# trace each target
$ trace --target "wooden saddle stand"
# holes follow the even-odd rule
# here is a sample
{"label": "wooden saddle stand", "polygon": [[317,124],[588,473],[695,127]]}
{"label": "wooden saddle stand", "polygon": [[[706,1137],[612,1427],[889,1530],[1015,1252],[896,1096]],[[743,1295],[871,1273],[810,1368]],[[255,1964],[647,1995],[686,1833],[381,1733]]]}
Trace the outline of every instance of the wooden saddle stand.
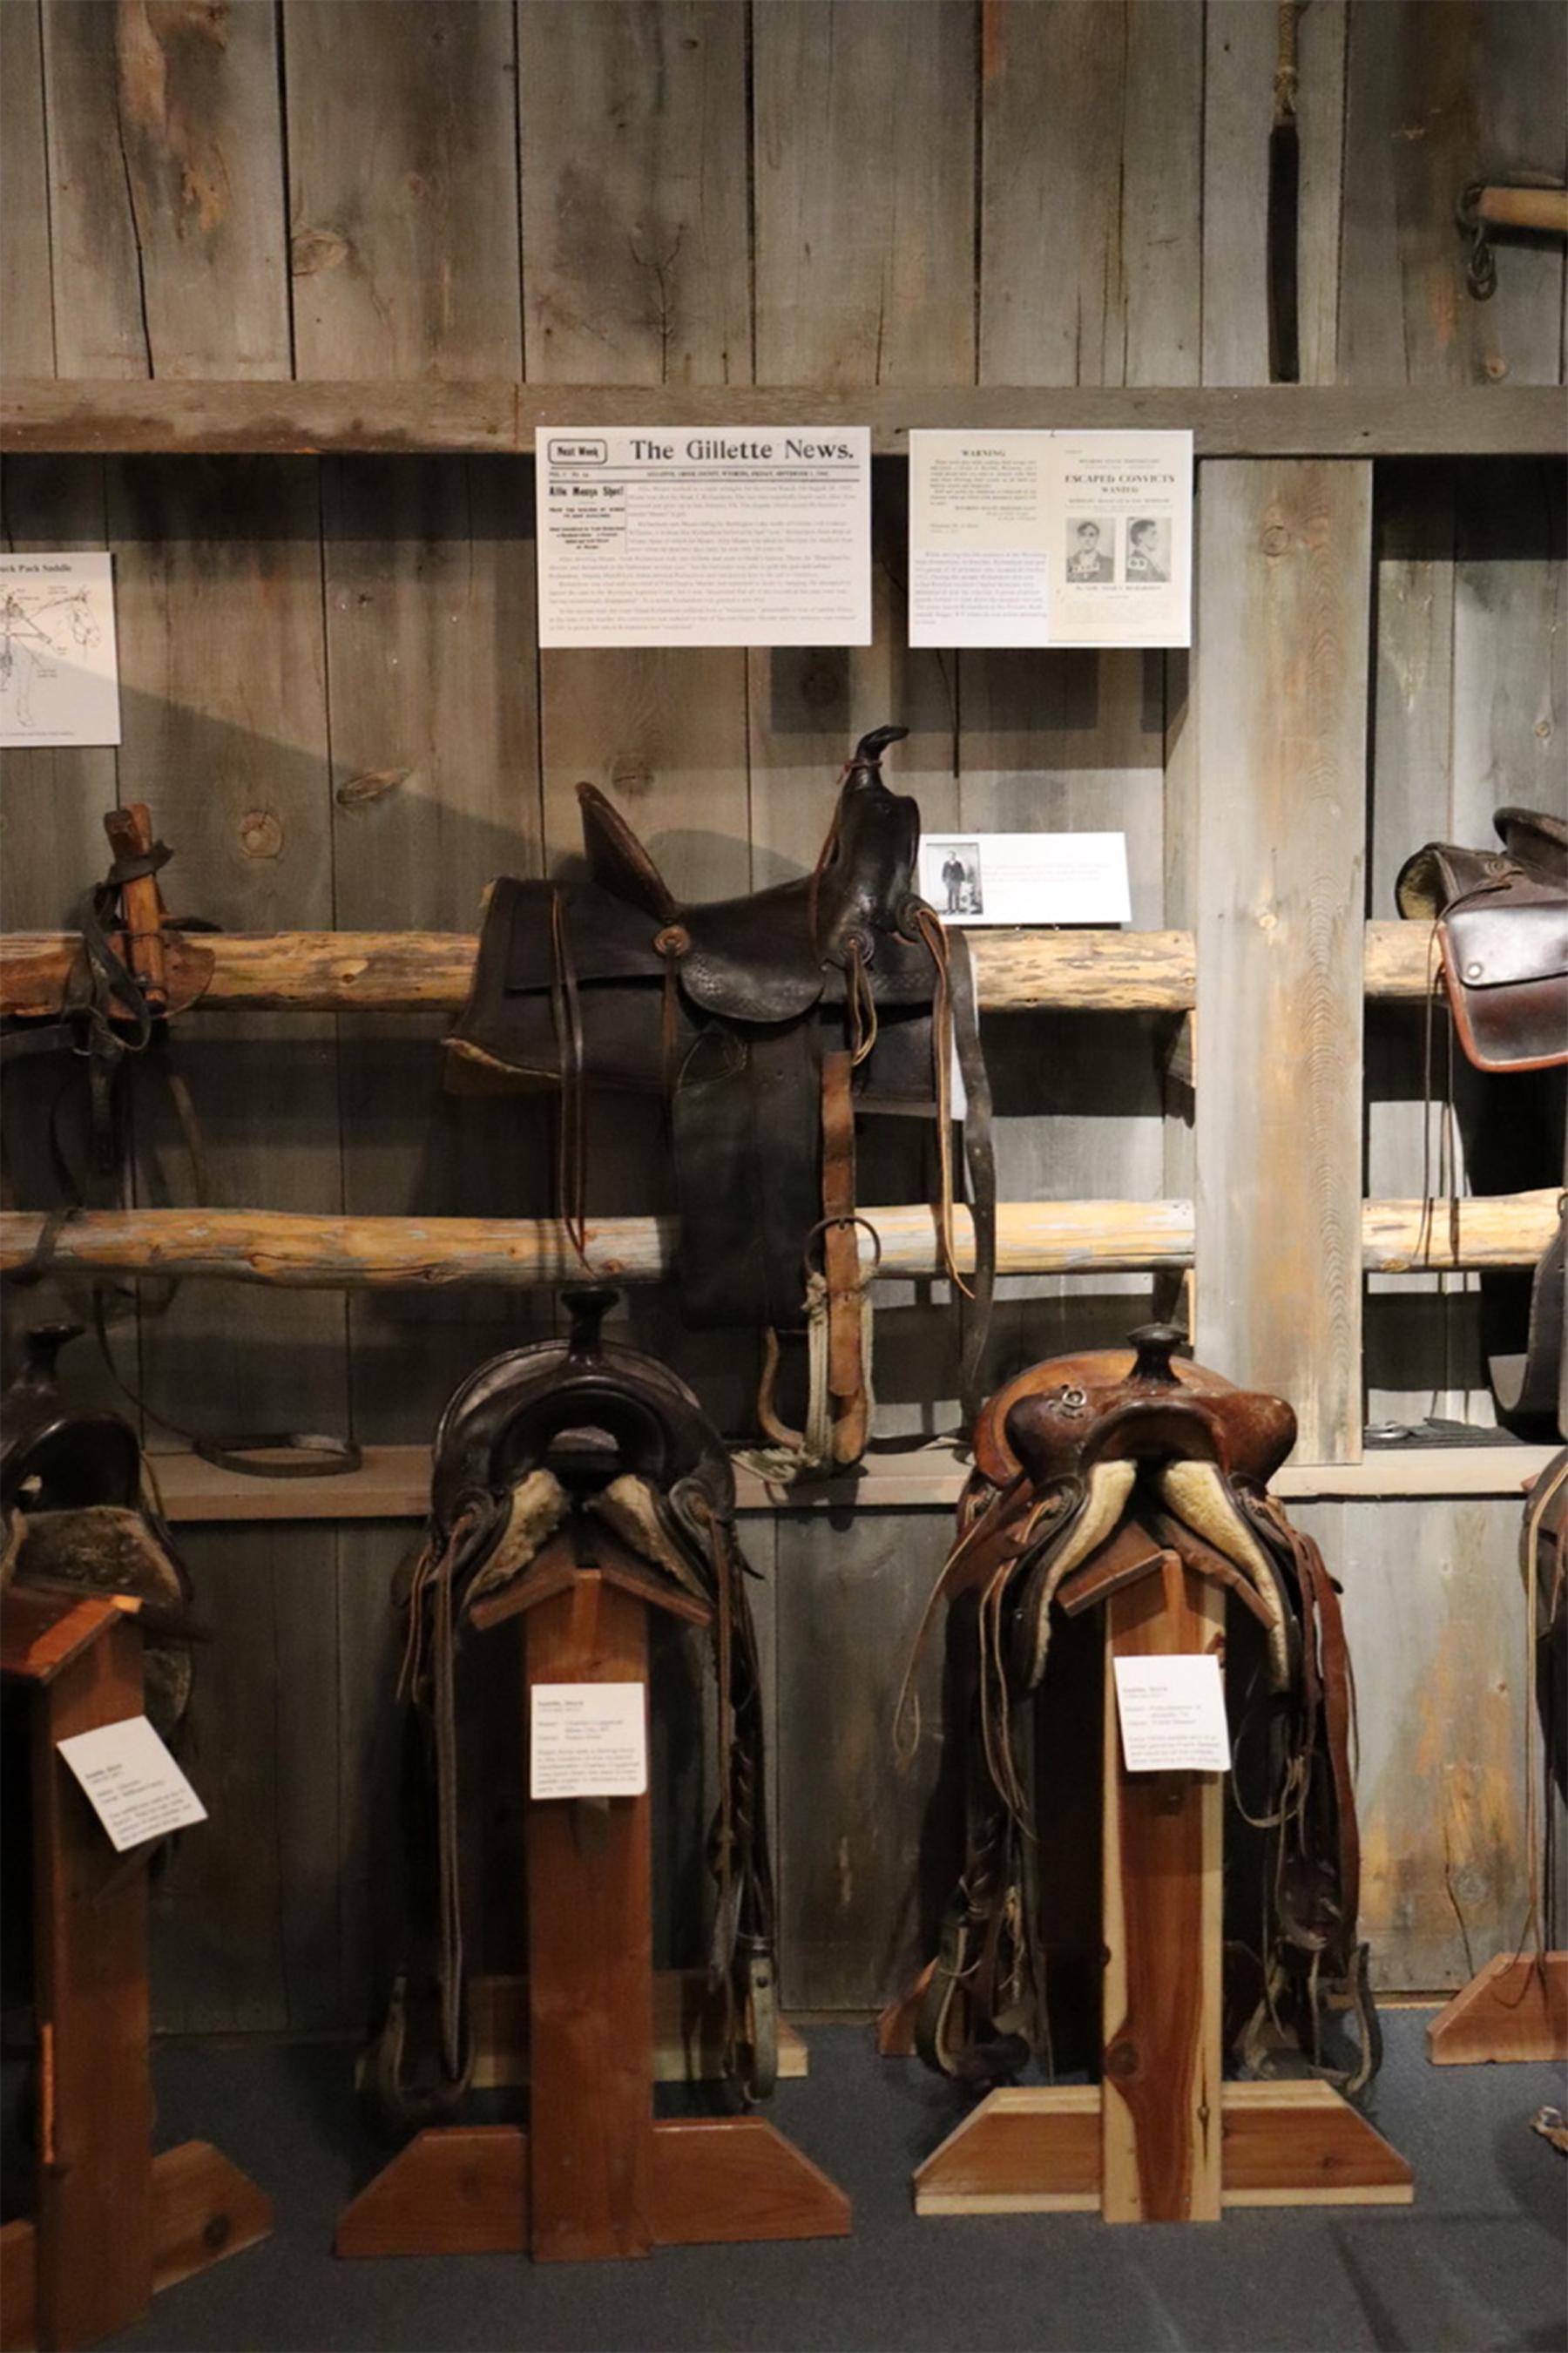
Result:
{"label": "wooden saddle stand", "polygon": [[[527,1825],[530,2126],[438,2126],[422,2129],[342,2211],[335,2240],[340,2257],[528,2252],[537,2262],[646,2256],[658,2245],[847,2235],[851,2213],[846,2197],[772,2126],[756,2115],[654,2120],[655,1977],[652,1965],[650,1797],[633,1798],[530,1800]],[[595,1536],[593,1566],[583,1565],[570,1530],[550,1541],[488,1615],[524,1617],[523,1707],[536,1683],[637,1683],[648,1688],[648,1611],[659,1608],[699,1626],[711,1621],[707,1604],[651,1578],[645,1565],[605,1529]]]}
{"label": "wooden saddle stand", "polygon": [[143,1685],[139,1605],[132,1596],[34,1590],[18,1582],[6,1588],[0,1609],[0,1661],[7,1684],[30,1704],[39,2094],[35,2219],[11,2221],[0,2232],[0,2347],[7,2353],[36,2346],[47,2353],[84,2347],[129,2326],[147,2311],[153,2295],[269,2235],[272,2206],[253,2182],[210,2144],[194,2140],[153,2157],[149,2050],[147,1848],[117,1855],[57,1748],[60,1740],[142,1714]]}

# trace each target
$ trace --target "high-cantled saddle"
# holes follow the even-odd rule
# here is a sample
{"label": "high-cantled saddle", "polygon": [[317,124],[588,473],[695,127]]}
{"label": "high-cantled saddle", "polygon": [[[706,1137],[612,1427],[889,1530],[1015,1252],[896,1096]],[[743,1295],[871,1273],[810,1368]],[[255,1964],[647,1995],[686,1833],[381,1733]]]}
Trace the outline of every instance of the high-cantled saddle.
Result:
{"label": "high-cantled saddle", "polygon": [[[921,2055],[941,2071],[978,2083],[998,2079],[1052,2052],[1045,1953],[1051,1937],[1051,1887],[1041,1883],[1036,1757],[1038,1708],[1050,1708],[1061,1626],[1175,1557],[1229,1596],[1225,1670],[1234,1756],[1226,1832],[1226,2010],[1233,2056],[1264,2067],[1282,2029],[1311,2063],[1354,2090],[1374,2072],[1378,2047],[1357,1927],[1359,1854],[1350,1760],[1352,1685],[1336,1591],[1315,1545],[1292,1527],[1266,1486],[1296,1441],[1295,1414],[1282,1399],[1247,1391],[1173,1353],[1184,1335],[1158,1324],[1132,1334],[1132,1348],[1053,1358],[1019,1374],[987,1402],[973,1430],[974,1468],[959,1505],[957,1535],[921,1633],[947,1608],[946,1760],[961,1780],[962,1862],[916,2028]],[[1329,2057],[1330,2012],[1349,2008],[1361,2021],[1360,2050]]]}
{"label": "high-cantled saddle", "polygon": [[1568,1065],[1568,820],[1548,814],[1505,807],[1493,819],[1501,849],[1487,850],[1444,843],[1429,843],[1406,860],[1395,881],[1400,914],[1434,923],[1445,987],[1463,1051],[1475,1067],[1489,1071],[1521,1071]]}
{"label": "high-cantled saddle", "polygon": [[62,1349],[82,1333],[80,1326],[50,1324],[27,1333],[25,1362],[0,1401],[0,1584],[16,1579],[43,1588],[78,1587],[134,1597],[141,1605],[147,1713],[165,1739],[174,1738],[187,1709],[193,1682],[189,1621],[190,1581],[166,1523],[146,1488],[141,1443],[132,1425],[115,1412],[76,1410],[61,1392],[56,1365]]}
{"label": "high-cantled saddle", "polygon": [[430,1517],[410,1587],[401,1690],[410,1704],[410,1947],[363,2081],[371,2110],[388,2128],[407,2128],[448,2112],[463,2094],[472,2068],[464,1967],[457,1661],[461,1633],[496,1625],[524,1603],[523,1580],[547,1547],[565,1546],[570,1563],[593,1567],[606,1539],[646,1569],[650,1600],[671,1585],[710,1611],[718,1688],[718,1804],[707,1847],[716,1885],[709,1974],[723,2005],[730,2069],[753,2097],[771,2091],[774,2073],[773,1904],[766,1840],[761,1681],[735,1521],[733,1476],[726,1449],[689,1388],[653,1357],[602,1338],[600,1322],[617,1294],[596,1286],[566,1293],[571,1337],[530,1345],[491,1359],[450,1398],[436,1434]]}
{"label": "high-cantled saddle", "polygon": [[665,1096],[681,1223],[676,1271],[684,1318],[694,1327],[753,1325],[773,1335],[806,1328],[815,1340],[813,1408],[804,1440],[778,1422],[773,1402],[773,1346],[758,1409],[768,1435],[813,1459],[851,1463],[864,1451],[869,1416],[864,1299],[855,1189],[855,1115],[868,1110],[935,1118],[938,1124],[942,1242],[954,1279],[952,1072],[955,1048],[966,1096],[965,1134],[975,1237],[974,1313],[966,1324],[966,1372],[973,1388],[994,1270],[994,1181],[970,961],[962,934],[948,934],[916,890],[920,809],[882,782],[881,754],[908,731],[888,726],[863,737],[846,773],[829,837],[812,873],[732,901],[681,905],[613,805],[593,786],[579,785],[587,867],[585,881],[500,880],[491,886],[470,998],[448,1041],[457,1084],[465,1067],[561,1089],[560,1209],[586,1263],[584,1090],[595,1086]]}

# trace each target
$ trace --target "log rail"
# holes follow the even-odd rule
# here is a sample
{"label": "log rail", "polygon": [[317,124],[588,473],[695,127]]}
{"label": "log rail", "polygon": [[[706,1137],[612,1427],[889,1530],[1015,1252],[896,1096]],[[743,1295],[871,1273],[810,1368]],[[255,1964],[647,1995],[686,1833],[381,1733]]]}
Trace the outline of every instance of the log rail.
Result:
{"label": "log rail", "polygon": [[[473,1282],[539,1287],[574,1280],[584,1271],[558,1220],[395,1217],[365,1218],[195,1208],[78,1212],[55,1232],[51,1262],[61,1271],[87,1275],[210,1277],[300,1288],[426,1287]],[[1373,1200],[1363,1204],[1362,1252],[1364,1271],[1388,1273],[1528,1267],[1536,1263],[1555,1229],[1557,1190],[1447,1201]],[[998,1210],[998,1271],[1011,1274],[1185,1269],[1194,1261],[1194,1215],[1190,1201],[1004,1203]],[[594,1275],[626,1284],[657,1282],[671,1271],[678,1229],[675,1219],[592,1219],[587,1234],[587,1261]],[[936,1215],[921,1206],[873,1208],[864,1213],[879,1243],[881,1278],[931,1278],[941,1271]],[[0,1212],[0,1272],[16,1273],[32,1261],[48,1220],[37,1211]],[[957,1218],[961,1265],[973,1264],[973,1235],[966,1209]],[[870,1264],[872,1242],[862,1235],[863,1264]]]}
{"label": "log rail", "polygon": [[[474,935],[431,933],[302,933],[204,934],[200,944],[214,956],[213,974],[198,1005],[214,1010],[361,1011],[384,1012],[456,1009],[466,998],[478,948]],[[1191,932],[1022,929],[970,934],[981,1005],[990,1012],[1047,1008],[1116,1012],[1184,1013],[1196,1003],[1195,946]],[[57,1011],[79,944],[68,934],[14,933],[0,936],[0,1015],[41,1016]],[[1419,1000],[1434,984],[1429,926],[1420,923],[1382,922],[1366,925],[1365,984],[1372,999]]]}

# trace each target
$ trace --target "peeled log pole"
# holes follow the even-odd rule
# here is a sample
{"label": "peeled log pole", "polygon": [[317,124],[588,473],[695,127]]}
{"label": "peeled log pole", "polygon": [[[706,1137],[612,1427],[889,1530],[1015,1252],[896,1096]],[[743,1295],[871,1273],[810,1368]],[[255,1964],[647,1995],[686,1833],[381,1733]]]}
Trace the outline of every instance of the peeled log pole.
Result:
{"label": "peeled log pole", "polygon": [[[440,1285],[478,1282],[540,1287],[572,1280],[584,1272],[563,1229],[555,1220],[316,1217],[296,1214],[168,1209],[79,1214],[58,1229],[52,1261],[62,1270],[89,1274],[204,1276],[309,1288]],[[1005,1204],[999,1208],[999,1270],[1009,1274],[1184,1269],[1193,1261],[1194,1222],[1189,1201]],[[1544,1190],[1461,1201],[1453,1231],[1447,1201],[1370,1201],[1363,1204],[1363,1266],[1369,1272],[1521,1267],[1536,1262],[1555,1229],[1557,1192]],[[671,1269],[677,1231],[674,1219],[627,1218],[592,1220],[587,1252],[594,1274],[625,1283],[654,1282]],[[880,1273],[887,1278],[933,1277],[940,1268],[935,1216],[928,1206],[874,1208],[865,1213],[881,1242]],[[0,1271],[15,1272],[31,1260],[46,1220],[37,1212],[0,1212]],[[966,1210],[959,1213],[960,1261],[972,1263],[972,1232]],[[869,1240],[861,1236],[863,1263],[871,1258]]]}
{"label": "peeled log pole", "polygon": [[[342,933],[216,934],[201,941],[215,959],[212,979],[199,1005],[216,1010],[381,1011],[458,1008],[467,997],[478,944],[474,935],[420,933]],[[1085,1010],[1184,1012],[1195,1003],[1195,953],[1191,933],[1025,930],[970,934],[981,1003],[991,1012],[1044,1007]],[[79,943],[68,934],[16,933],[0,937],[0,1015],[39,1016],[58,1011]],[[1416,923],[1377,923],[1365,929],[1366,994],[1378,998],[1421,998],[1431,984],[1430,927]]]}

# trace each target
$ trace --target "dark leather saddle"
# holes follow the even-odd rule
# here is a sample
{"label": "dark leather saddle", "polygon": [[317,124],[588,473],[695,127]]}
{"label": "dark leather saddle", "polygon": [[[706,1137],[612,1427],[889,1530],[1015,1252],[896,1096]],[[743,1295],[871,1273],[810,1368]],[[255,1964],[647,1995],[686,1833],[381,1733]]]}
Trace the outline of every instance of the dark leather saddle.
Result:
{"label": "dark leather saddle", "polygon": [[75,1325],[46,1325],[26,1334],[25,1363],[0,1399],[0,1582],[60,1589],[73,1587],[132,1596],[140,1601],[147,1713],[165,1740],[174,1740],[188,1706],[193,1676],[189,1624],[190,1580],[163,1516],[147,1492],[141,1443],[132,1425],[115,1412],[75,1410],[62,1393],[56,1366],[60,1352],[82,1332]]}
{"label": "dark leather saddle", "polygon": [[483,1631],[529,1606],[529,1576],[595,1566],[608,1543],[620,1577],[651,1601],[711,1628],[718,1691],[718,1806],[707,1845],[716,1885],[709,1975],[722,2006],[730,2069],[753,2097],[771,2091],[775,2069],[773,1894],[766,1837],[761,1676],[735,1519],[733,1475],[725,1446],[685,1383],[647,1354],[604,1340],[599,1327],[616,1293],[587,1286],[563,1294],[573,1320],[570,1336],[511,1350],[482,1366],[452,1396],[436,1432],[429,1523],[410,1585],[401,1691],[410,1704],[410,1950],[361,2080],[373,2115],[385,2127],[402,2130],[448,2112],[464,2093],[472,2068],[464,1967],[456,1655],[463,1629]]}
{"label": "dark leather saddle", "polygon": [[1445,987],[1463,1051],[1475,1067],[1488,1071],[1521,1071],[1568,1065],[1568,820],[1549,814],[1505,807],[1493,819],[1501,849],[1488,850],[1445,843],[1427,844],[1406,861],[1395,882],[1400,914],[1434,923]]}
{"label": "dark leather saddle", "polygon": [[[1468,1061],[1490,1079],[1568,1071],[1568,819],[1510,807],[1495,815],[1499,849],[1429,843],[1406,861],[1395,882],[1400,913],[1431,922],[1454,1029]],[[1558,1228],[1529,1285],[1504,1276],[1482,1283],[1490,1383],[1503,1420],[1527,1435],[1568,1434],[1568,1368],[1563,1344],[1568,1302],[1568,1214],[1560,1214]],[[1479,1192],[1510,1190],[1544,1182],[1568,1184],[1568,1144],[1563,1082],[1538,1077],[1497,1101],[1461,1099],[1469,1182]]]}
{"label": "dark leather saddle", "polygon": [[916,2040],[929,2064],[973,2082],[993,2081],[1052,2051],[1044,1952],[1051,1939],[1051,1888],[1042,1883],[1037,1838],[1037,1705],[1050,1706],[1054,1633],[1119,1589],[1175,1563],[1217,1583],[1228,1596],[1226,1673],[1234,1755],[1226,1841],[1227,2015],[1234,2055],[1261,2066],[1281,2031],[1321,2064],[1329,2010],[1346,2003],[1362,2021],[1361,2047],[1331,2073],[1352,2090],[1368,2081],[1377,2061],[1375,2026],[1357,1933],[1359,1853],[1350,1761],[1352,1686],[1336,1591],[1315,1545],[1290,1525],[1267,1483],[1295,1444],[1295,1414],[1282,1399],[1247,1391],[1173,1354],[1184,1335],[1158,1324],[1132,1334],[1132,1347],[1049,1359],[1020,1374],[988,1400],[973,1430],[974,1468],[959,1505],[957,1535],[921,1631],[946,1607],[948,1636],[946,1753],[961,1779],[962,1863],[920,2013]]}
{"label": "dark leather saddle", "polygon": [[560,1209],[586,1262],[584,1091],[595,1086],[664,1095],[681,1220],[676,1272],[684,1318],[694,1327],[755,1325],[773,1335],[822,1324],[827,1340],[806,1436],[783,1429],[773,1411],[771,1370],[758,1405],[767,1434],[814,1458],[850,1463],[864,1451],[869,1409],[855,1185],[855,1115],[869,1110],[932,1118],[938,1123],[942,1240],[948,1271],[958,1279],[952,1228],[952,1075],[955,1049],[966,1094],[965,1134],[976,1250],[965,1361],[972,1377],[983,1342],[994,1254],[994,1190],[986,1087],[966,943],[946,932],[916,891],[920,809],[882,782],[881,754],[908,731],[887,726],[863,737],[846,773],[829,837],[812,873],[731,901],[681,905],[613,805],[591,785],[579,785],[588,877],[584,881],[500,880],[491,886],[470,998],[448,1040],[454,1083],[467,1071],[561,1089]]}

